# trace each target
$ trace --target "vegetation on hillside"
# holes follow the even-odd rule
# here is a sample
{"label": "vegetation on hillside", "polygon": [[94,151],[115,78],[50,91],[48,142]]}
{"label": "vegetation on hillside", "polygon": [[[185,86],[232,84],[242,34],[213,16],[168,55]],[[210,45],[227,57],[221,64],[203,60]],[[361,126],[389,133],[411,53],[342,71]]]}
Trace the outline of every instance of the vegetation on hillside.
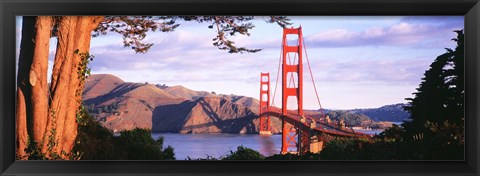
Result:
{"label": "vegetation on hillside", "polygon": [[349,111],[343,110],[336,110],[334,111],[330,111],[326,113],[330,118],[331,120],[338,121],[343,120],[347,126],[359,126],[365,123],[372,122],[372,120],[367,116],[363,114],[353,113]]}

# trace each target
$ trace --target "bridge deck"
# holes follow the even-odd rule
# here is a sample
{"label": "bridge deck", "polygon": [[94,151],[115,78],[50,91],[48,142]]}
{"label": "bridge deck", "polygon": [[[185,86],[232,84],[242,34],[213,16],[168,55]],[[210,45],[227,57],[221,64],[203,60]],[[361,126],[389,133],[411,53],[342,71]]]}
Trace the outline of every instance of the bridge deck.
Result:
{"label": "bridge deck", "polygon": [[[370,137],[371,135],[359,132],[355,132],[354,130],[346,128],[343,128],[337,127],[332,124],[328,124],[320,122],[319,121],[309,117],[304,117],[304,121],[302,123],[302,116],[299,115],[294,113],[288,113],[284,116],[282,114],[282,109],[278,108],[271,107],[265,112],[260,115],[274,116],[280,118],[284,117],[287,118],[287,120],[294,121],[299,124],[303,124],[306,127],[311,129],[312,130],[325,133],[331,135],[337,136],[358,137],[363,138]],[[314,128],[310,128],[310,123],[311,125],[312,121],[315,121],[316,123]]]}

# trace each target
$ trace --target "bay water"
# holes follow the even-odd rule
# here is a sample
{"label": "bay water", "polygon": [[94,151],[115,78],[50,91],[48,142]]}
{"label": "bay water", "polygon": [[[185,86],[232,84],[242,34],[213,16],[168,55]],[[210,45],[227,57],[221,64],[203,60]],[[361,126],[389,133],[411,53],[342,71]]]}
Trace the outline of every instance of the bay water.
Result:
{"label": "bay water", "polygon": [[[223,133],[215,134],[190,134],[168,133],[164,133],[152,132],[151,136],[155,139],[161,136],[164,138],[164,147],[169,145],[173,147],[176,159],[179,160],[184,160],[188,158],[194,159],[212,157],[217,158],[223,157],[231,153],[229,151],[236,151],[238,146],[242,146],[250,148],[259,152],[265,156],[269,156],[280,153],[281,145],[281,135],[272,135],[266,136],[255,134],[227,134]],[[371,134],[379,134],[384,130],[357,130],[355,131]]]}

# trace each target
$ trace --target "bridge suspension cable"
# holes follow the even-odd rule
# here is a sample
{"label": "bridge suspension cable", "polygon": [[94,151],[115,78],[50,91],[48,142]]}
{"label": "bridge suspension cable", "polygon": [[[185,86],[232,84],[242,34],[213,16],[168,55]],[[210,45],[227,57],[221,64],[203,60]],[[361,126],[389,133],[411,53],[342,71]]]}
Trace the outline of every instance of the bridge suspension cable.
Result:
{"label": "bridge suspension cable", "polygon": [[321,105],[320,99],[318,94],[316,86],[312,72],[311,66],[308,58],[307,47],[305,44],[304,40],[302,40],[304,48],[305,54],[307,61],[307,65],[308,63],[309,70],[313,85],[315,93],[320,109],[321,117],[325,117],[325,115],[323,109]]}
{"label": "bridge suspension cable", "polygon": [[[272,99],[272,103],[271,106],[275,106],[275,102],[276,92],[279,80],[279,75],[281,66],[282,56],[283,51],[283,47],[281,47],[279,58],[279,60],[277,72],[275,87]],[[284,41],[283,40],[282,38],[282,45]]]}

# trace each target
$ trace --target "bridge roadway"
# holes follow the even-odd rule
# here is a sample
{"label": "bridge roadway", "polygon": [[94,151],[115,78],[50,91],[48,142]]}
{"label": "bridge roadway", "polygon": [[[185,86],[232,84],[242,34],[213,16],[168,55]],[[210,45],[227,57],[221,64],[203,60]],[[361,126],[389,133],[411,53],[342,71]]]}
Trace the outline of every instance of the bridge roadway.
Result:
{"label": "bridge roadway", "polygon": [[[289,112],[288,111],[286,116],[282,116],[282,110],[279,108],[274,107],[270,107],[267,111],[261,114],[261,116],[274,116],[281,119],[283,117],[285,117],[285,120],[291,124],[302,124],[304,129],[306,128],[309,129],[319,132],[321,132],[334,136],[350,137],[365,138],[371,137],[371,135],[359,132],[356,132],[352,129],[336,127],[332,125],[320,122],[310,117],[303,117],[295,113]],[[315,126],[311,127],[312,121],[315,121]]]}

